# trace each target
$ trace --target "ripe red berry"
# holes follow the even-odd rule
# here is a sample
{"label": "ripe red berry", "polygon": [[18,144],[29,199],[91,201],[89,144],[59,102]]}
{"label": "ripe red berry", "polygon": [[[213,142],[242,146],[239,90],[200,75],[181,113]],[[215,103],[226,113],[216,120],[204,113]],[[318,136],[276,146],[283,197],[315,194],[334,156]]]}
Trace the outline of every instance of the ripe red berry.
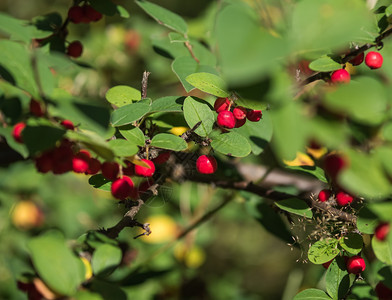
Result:
{"label": "ripe red berry", "polygon": [[104,162],[101,167],[102,173],[103,176],[107,179],[112,181],[116,179],[119,175],[120,167],[118,163],[114,162]]}
{"label": "ripe red berry", "polygon": [[354,198],[349,194],[342,191],[341,191],[336,194],[336,200],[338,205],[341,206],[345,206],[352,202]]}
{"label": "ripe red berry", "polygon": [[94,22],[98,21],[102,18],[102,14],[94,9],[94,8],[89,5],[84,5],[83,8],[84,16],[90,21]]}
{"label": "ripe red berry", "polygon": [[22,132],[26,126],[26,124],[22,122],[18,122],[20,123],[15,124],[12,131],[12,135],[15,141],[19,143],[23,143],[22,136]]}
{"label": "ripe red berry", "polygon": [[369,68],[373,69],[377,69],[381,67],[383,63],[383,59],[382,55],[379,52],[371,51],[367,53],[365,59],[365,63]]}
{"label": "ripe red berry", "polygon": [[246,116],[249,121],[253,122],[257,122],[261,119],[262,115],[262,111],[260,110],[250,110],[247,112],[247,116]]}
{"label": "ripe red berry", "polygon": [[320,191],[318,195],[318,198],[320,202],[324,202],[328,200],[331,195],[331,191],[327,189],[324,189]]}
{"label": "ripe red berry", "polygon": [[149,177],[153,176],[153,175],[155,172],[155,167],[154,163],[150,160],[144,159],[140,160],[142,161],[148,165],[150,167],[146,167],[139,165],[135,165],[134,170],[135,170],[135,174],[136,176]]}
{"label": "ripe red berry", "polygon": [[54,149],[53,152],[53,166],[52,170],[54,174],[62,174],[71,171],[73,168],[73,161],[72,163],[73,156],[73,152],[70,143],[64,142],[59,147]]}
{"label": "ripe red berry", "polygon": [[78,6],[74,6],[70,8],[68,12],[68,17],[71,22],[77,24],[83,22],[84,18],[84,12],[82,7]]}
{"label": "ripe red berry", "polygon": [[328,176],[330,176],[332,179],[336,179],[336,177],[340,172],[343,169],[347,166],[347,163],[345,159],[341,156],[337,154],[331,154],[326,157],[324,161],[324,169]]}
{"label": "ripe red berry", "polygon": [[84,173],[88,171],[89,165],[90,155],[87,150],[88,155],[86,152],[83,152],[81,151],[75,155],[72,159],[73,171],[76,173]]}
{"label": "ripe red berry", "polygon": [[242,120],[236,119],[236,122],[234,128],[238,128],[242,126],[246,123],[246,118],[244,119],[240,119]]}
{"label": "ripe red berry", "polygon": [[350,81],[350,75],[347,70],[343,69],[341,69],[334,71],[331,75],[331,82],[334,83],[349,83]]}
{"label": "ripe red berry", "polygon": [[83,47],[80,41],[74,41],[70,43],[67,48],[67,54],[68,56],[76,58],[80,57],[83,51]]}
{"label": "ripe red berry", "polygon": [[52,151],[48,151],[41,154],[41,155],[35,158],[35,165],[38,172],[42,173],[46,173],[52,170],[53,166],[53,156]]}
{"label": "ripe red berry", "polygon": [[327,268],[329,267],[333,260],[334,259],[331,260],[327,262],[322,264],[322,265],[325,269],[329,269]]}
{"label": "ripe red berry", "polygon": [[202,155],[197,159],[196,164],[196,168],[199,173],[204,174],[210,174],[214,173],[217,169],[217,162],[215,158],[212,156]]}
{"label": "ripe red berry", "polygon": [[357,255],[352,257],[351,257],[347,260],[346,264],[347,270],[348,272],[354,274],[358,274],[364,271],[366,267],[366,266],[365,262],[363,258]]}
{"label": "ripe red berry", "polygon": [[381,282],[380,282],[376,285],[375,290],[376,294],[379,300],[391,300],[392,298],[392,289],[391,289],[386,286]]}
{"label": "ripe red berry", "polygon": [[118,199],[123,200],[130,196],[131,193],[134,188],[134,186],[133,182],[131,178],[127,176],[123,176],[123,177],[118,179],[114,181],[113,182],[111,186],[111,192],[114,197]]}
{"label": "ripe red berry", "polygon": [[43,116],[45,112],[44,111],[43,105],[38,101],[34,99],[31,99],[29,106],[30,113],[35,116],[37,117],[41,117]]}
{"label": "ripe red berry", "polygon": [[171,153],[170,151],[165,151],[167,152],[163,152],[158,155],[153,161],[155,164],[162,164],[167,162],[170,157]]}
{"label": "ripe red berry", "polygon": [[91,175],[97,174],[101,169],[101,164],[99,160],[95,158],[90,158],[88,161],[88,168],[86,172],[86,174]]}
{"label": "ripe red berry", "polygon": [[126,163],[127,167],[123,168],[123,174],[132,177],[130,176],[134,176],[134,165],[129,161],[125,161],[125,165]]}
{"label": "ripe red berry", "polygon": [[364,54],[363,52],[359,54],[355,57],[349,61],[353,66],[357,66],[361,64],[364,60]]}
{"label": "ripe red berry", "polygon": [[239,106],[233,109],[233,114],[236,119],[239,120],[245,119],[247,114],[247,110],[243,107]]}
{"label": "ripe red berry", "polygon": [[228,110],[228,109],[230,105],[230,100],[227,98],[217,98],[214,104],[214,108],[217,113],[222,112],[220,111]]}
{"label": "ripe red berry", "polygon": [[381,222],[375,229],[375,235],[376,239],[380,241],[384,241],[386,238],[390,230],[390,224],[386,222]]}
{"label": "ripe red berry", "polygon": [[68,120],[63,120],[60,124],[65,128],[70,130],[74,130],[75,127],[72,121]]}
{"label": "ripe red berry", "polygon": [[217,122],[218,126],[223,128],[230,129],[234,128],[236,121],[232,112],[228,111],[220,111],[217,117]]}

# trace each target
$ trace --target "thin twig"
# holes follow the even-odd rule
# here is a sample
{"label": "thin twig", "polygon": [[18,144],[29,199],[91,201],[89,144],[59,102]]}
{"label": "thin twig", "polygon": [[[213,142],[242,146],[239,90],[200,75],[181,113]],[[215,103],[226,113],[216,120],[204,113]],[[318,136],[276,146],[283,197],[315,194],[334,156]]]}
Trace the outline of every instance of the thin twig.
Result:
{"label": "thin twig", "polygon": [[199,60],[195,55],[193,51],[192,45],[191,45],[189,41],[187,41],[184,43],[186,47],[190,53],[193,59],[199,64],[200,62]]}
{"label": "thin twig", "polygon": [[147,71],[144,71],[143,74],[142,82],[141,97],[143,99],[147,98],[148,79],[148,78],[151,73]]}

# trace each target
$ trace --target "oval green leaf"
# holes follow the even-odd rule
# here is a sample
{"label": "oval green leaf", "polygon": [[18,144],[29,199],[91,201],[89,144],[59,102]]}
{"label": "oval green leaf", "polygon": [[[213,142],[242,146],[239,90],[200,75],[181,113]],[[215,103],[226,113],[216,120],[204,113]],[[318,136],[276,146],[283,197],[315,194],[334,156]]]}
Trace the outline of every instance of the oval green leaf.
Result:
{"label": "oval green leaf", "polygon": [[304,217],[308,218],[312,218],[313,217],[313,213],[309,207],[303,200],[295,198],[289,198],[291,199],[287,199],[275,202],[276,205],[281,209],[288,212]]}
{"label": "oval green leaf", "polygon": [[311,262],[315,264],[322,264],[327,262],[331,260],[336,257],[339,253],[339,250],[337,246],[339,242],[335,239],[331,239],[329,240],[324,240],[315,242],[309,249],[308,252],[308,257]]}
{"label": "oval green leaf", "polygon": [[334,299],[338,300],[343,299],[349,290],[350,286],[350,279],[349,274],[347,270],[345,262],[343,257],[338,257],[334,259],[327,271],[326,276],[326,289],[329,295]]}
{"label": "oval green leaf", "polygon": [[310,288],[312,289],[307,289],[297,294],[293,299],[294,300],[327,300],[325,299],[331,300],[331,299],[324,291],[317,289],[316,289]]}
{"label": "oval green leaf", "polygon": [[380,241],[374,236],[373,235],[372,242],[372,247],[375,254],[378,260],[389,265],[392,265],[392,234],[389,234],[386,240],[382,241]]}
{"label": "oval green leaf", "polygon": [[144,134],[140,129],[140,128],[132,126],[133,125],[125,125],[127,126],[122,126],[118,128],[122,136],[130,142],[142,147],[145,145],[145,138]]}
{"label": "oval green leaf", "polygon": [[361,235],[357,233],[349,233],[348,235],[340,239],[339,243],[341,247],[349,253],[355,255],[359,253],[362,250],[363,246],[363,239]]}
{"label": "oval green leaf", "polygon": [[104,177],[102,174],[97,174],[92,176],[91,176],[88,181],[90,185],[96,188],[106,191],[111,191],[111,184],[112,182]]}
{"label": "oval green leaf", "polygon": [[149,15],[153,18],[160,24],[185,35],[187,32],[188,28],[186,23],[182,17],[156,4],[147,1],[139,0],[135,2]]}
{"label": "oval green leaf", "polygon": [[159,98],[153,101],[151,106],[151,110],[150,113],[161,112],[180,112],[184,111],[182,109],[185,97],[171,96],[167,96],[165,97]]}
{"label": "oval green leaf", "polygon": [[91,262],[93,271],[94,274],[98,276],[106,276],[113,272],[116,267],[120,264],[122,257],[122,251],[118,247],[108,244],[103,244],[96,248],[93,254]]}
{"label": "oval green leaf", "polygon": [[184,139],[178,136],[173,135],[173,134],[162,133],[154,136],[152,140],[150,145],[154,147],[170,150],[177,151],[182,151],[187,149],[187,144]]}
{"label": "oval green leaf", "polygon": [[313,61],[309,64],[309,68],[315,71],[326,72],[328,72],[340,69],[342,67],[341,64],[340,64],[334,60],[329,56],[325,55]]}
{"label": "oval green leaf", "polygon": [[137,101],[141,99],[141,92],[138,90],[132,87],[123,85],[119,85],[111,88],[108,90],[105,96],[108,102],[117,106],[117,107],[121,107],[125,105],[130,104],[134,101]]}
{"label": "oval green leaf", "polygon": [[116,156],[125,157],[131,156],[136,154],[139,150],[138,146],[135,144],[127,140],[123,139],[116,139],[114,140],[110,140],[109,142],[109,146],[111,147],[114,152]]}
{"label": "oval green leaf", "polygon": [[114,111],[111,116],[111,122],[114,127],[120,126],[127,125],[142,118],[145,115],[151,110],[151,100],[141,100],[141,101],[123,106]]}
{"label": "oval green leaf", "polygon": [[203,72],[198,73],[194,73],[186,77],[186,81],[192,85],[196,88],[202,91],[218,97],[229,97],[230,95],[227,90],[227,86],[223,79],[216,75],[209,73]]}
{"label": "oval green leaf", "polygon": [[213,138],[213,140],[211,143],[211,147],[216,151],[226,155],[237,157],[244,157],[251,153],[251,147],[247,139],[241,135],[235,132],[226,133],[220,134]]}
{"label": "oval green leaf", "polygon": [[200,126],[194,132],[199,135],[204,137],[208,135],[212,131],[214,122],[215,122],[215,117],[208,103],[204,100],[193,97],[187,97],[184,102],[183,108],[184,112],[184,117],[189,127],[191,128],[201,121]]}

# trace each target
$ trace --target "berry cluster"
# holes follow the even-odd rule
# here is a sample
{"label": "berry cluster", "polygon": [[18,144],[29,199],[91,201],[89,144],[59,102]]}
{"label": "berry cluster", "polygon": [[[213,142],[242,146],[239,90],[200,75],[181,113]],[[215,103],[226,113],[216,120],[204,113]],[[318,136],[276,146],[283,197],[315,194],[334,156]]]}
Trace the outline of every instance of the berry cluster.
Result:
{"label": "berry cluster", "polygon": [[334,195],[332,191],[327,189],[326,189],[319,191],[318,198],[320,202],[325,202],[329,200],[332,196],[336,196],[333,198],[335,199],[338,206],[343,207],[348,205],[352,203],[354,199],[354,197],[348,193],[343,191],[339,191]]}
{"label": "berry cluster", "polygon": [[257,122],[261,119],[262,115],[262,110],[254,110],[250,109],[240,106],[236,106],[235,103],[228,98],[217,98],[214,104],[214,110],[218,113],[217,120],[217,124],[220,128],[225,129],[229,129],[238,128],[244,125],[247,119],[252,122]]}
{"label": "berry cluster", "polygon": [[[371,69],[376,69],[381,68],[383,62],[383,58],[381,54],[379,52],[371,51],[366,54],[366,58],[364,54],[365,53],[361,53],[349,61],[353,66],[357,66],[360,65],[365,59],[365,64]],[[331,83],[337,84],[340,83],[349,83],[351,79],[349,72],[345,69],[340,69],[333,72],[332,73],[330,79]]]}

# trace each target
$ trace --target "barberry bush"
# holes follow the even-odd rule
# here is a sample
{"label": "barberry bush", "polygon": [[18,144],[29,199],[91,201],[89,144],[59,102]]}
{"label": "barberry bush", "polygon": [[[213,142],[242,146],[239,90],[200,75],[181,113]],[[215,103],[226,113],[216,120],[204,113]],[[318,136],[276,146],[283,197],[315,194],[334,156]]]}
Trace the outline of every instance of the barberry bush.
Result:
{"label": "barberry bush", "polygon": [[1,222],[0,299],[392,299],[392,235],[389,230],[392,219],[392,99],[390,95],[392,75],[392,3],[380,0],[221,1],[169,4],[138,0],[134,2],[103,0],[64,0],[50,7],[40,4],[30,14],[22,7],[5,6],[0,15],[0,147],[0,204]]}

